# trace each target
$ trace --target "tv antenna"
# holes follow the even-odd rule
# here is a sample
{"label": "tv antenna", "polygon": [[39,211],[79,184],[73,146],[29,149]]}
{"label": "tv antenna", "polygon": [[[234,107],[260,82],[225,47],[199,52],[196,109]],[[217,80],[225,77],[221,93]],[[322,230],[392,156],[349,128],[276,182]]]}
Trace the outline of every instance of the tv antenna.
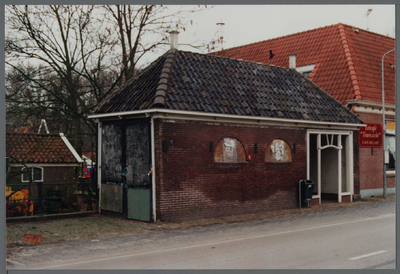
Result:
{"label": "tv antenna", "polygon": [[49,134],[49,132],[46,121],[47,120],[43,119],[42,118],[41,123],[39,127],[38,134],[40,134],[42,127],[43,126],[47,134]]}
{"label": "tv antenna", "polygon": [[369,23],[368,25],[369,15],[372,11],[372,9],[368,9],[365,15],[367,18],[367,30],[369,30],[369,25],[368,27]]}
{"label": "tv antenna", "polygon": [[219,45],[220,43],[221,49],[219,50],[223,50],[223,43],[225,43],[224,39],[223,26],[226,24],[222,22],[217,23],[215,24],[218,26],[217,37],[217,41]]}

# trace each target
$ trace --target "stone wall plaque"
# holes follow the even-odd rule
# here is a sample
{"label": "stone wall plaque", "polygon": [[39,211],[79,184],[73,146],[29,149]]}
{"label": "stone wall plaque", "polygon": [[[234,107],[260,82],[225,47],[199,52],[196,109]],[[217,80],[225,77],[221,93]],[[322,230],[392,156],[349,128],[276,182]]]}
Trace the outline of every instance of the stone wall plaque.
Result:
{"label": "stone wall plaque", "polygon": [[246,162],[246,157],[245,152],[243,146],[237,139],[231,138],[224,138],[223,140],[219,142],[216,148],[214,156],[214,161],[218,163],[235,163]]}
{"label": "stone wall plaque", "polygon": [[279,163],[292,162],[292,155],[291,150],[288,144],[284,141],[280,139],[276,139],[271,142],[271,143],[267,145],[266,149],[266,153],[265,162],[272,163]]}

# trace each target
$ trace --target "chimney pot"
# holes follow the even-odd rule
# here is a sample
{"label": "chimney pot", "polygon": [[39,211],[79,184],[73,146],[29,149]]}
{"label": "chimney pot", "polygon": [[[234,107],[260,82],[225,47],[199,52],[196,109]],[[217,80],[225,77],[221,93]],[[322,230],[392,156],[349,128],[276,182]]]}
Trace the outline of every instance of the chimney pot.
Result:
{"label": "chimney pot", "polygon": [[289,68],[296,68],[296,58],[297,54],[291,54],[287,55],[289,56]]}
{"label": "chimney pot", "polygon": [[178,47],[178,36],[179,32],[175,30],[169,32],[170,34],[170,39],[171,49],[177,49]]}

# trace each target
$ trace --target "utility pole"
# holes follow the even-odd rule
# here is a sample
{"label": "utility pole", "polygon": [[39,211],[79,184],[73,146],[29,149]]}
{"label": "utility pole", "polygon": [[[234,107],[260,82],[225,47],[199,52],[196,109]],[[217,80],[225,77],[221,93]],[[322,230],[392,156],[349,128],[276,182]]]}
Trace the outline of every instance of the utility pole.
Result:
{"label": "utility pole", "polygon": [[394,51],[396,49],[392,49],[384,54],[382,58],[382,114],[383,126],[382,124],[383,132],[383,197],[386,198],[387,193],[386,170],[386,162],[385,160],[387,152],[387,147],[385,134],[386,132],[385,110],[385,103],[384,84],[384,59],[386,55]]}

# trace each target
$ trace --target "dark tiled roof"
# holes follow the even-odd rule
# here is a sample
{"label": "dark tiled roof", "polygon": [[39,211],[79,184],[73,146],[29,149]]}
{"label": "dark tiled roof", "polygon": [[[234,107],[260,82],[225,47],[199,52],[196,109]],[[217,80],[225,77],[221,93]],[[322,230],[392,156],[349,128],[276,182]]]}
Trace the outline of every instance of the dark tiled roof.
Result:
{"label": "dark tiled roof", "polygon": [[[285,67],[289,67],[288,54],[296,54],[297,66],[316,65],[309,78],[322,89],[326,91],[345,105],[347,100],[359,99],[377,102],[381,102],[382,83],[381,68],[382,58],[385,53],[395,48],[395,39],[347,25],[340,23],[334,25],[311,30],[281,37],[228,49],[212,54],[233,58],[265,63]],[[385,102],[395,104],[395,71],[392,67],[395,63],[395,53],[390,53],[385,59]],[[271,50],[274,55],[272,59],[269,59]]]}
{"label": "dark tiled roof", "polygon": [[[6,133],[6,155],[14,158],[23,163],[76,163],[78,162],[72,153],[61,138],[59,134],[32,134],[10,133]],[[9,162],[17,162],[11,158]]]}
{"label": "dark tiled roof", "polygon": [[109,113],[133,110],[148,109],[153,103],[154,99],[154,95],[158,86],[161,73],[167,56],[163,55],[154,62],[142,72],[140,74],[129,81],[120,89],[113,92],[99,104],[97,112],[104,113]]}
{"label": "dark tiled roof", "polygon": [[174,50],[170,50],[155,62],[132,82],[125,87],[104,103],[97,113],[107,113],[164,107],[166,109],[249,116],[282,118],[315,121],[355,123],[362,123],[354,114],[313,83],[294,70],[258,63],[241,61],[233,59]]}

